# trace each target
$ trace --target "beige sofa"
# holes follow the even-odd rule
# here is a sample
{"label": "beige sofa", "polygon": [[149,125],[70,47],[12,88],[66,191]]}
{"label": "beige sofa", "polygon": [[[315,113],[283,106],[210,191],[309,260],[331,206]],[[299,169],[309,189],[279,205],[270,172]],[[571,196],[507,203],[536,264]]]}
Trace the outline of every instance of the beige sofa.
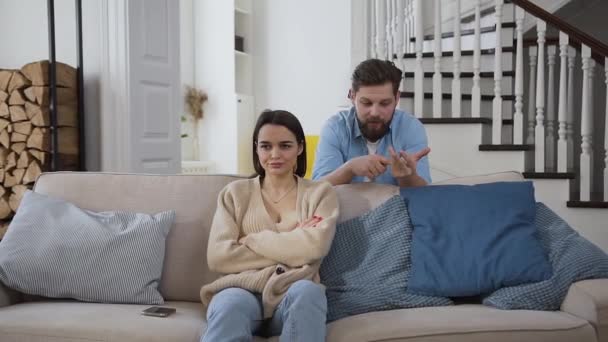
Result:
{"label": "beige sofa", "polygon": [[[199,300],[199,287],[217,276],[208,270],[205,260],[208,231],[216,204],[216,195],[223,186],[238,177],[226,176],[170,176],[85,173],[53,173],[41,175],[34,191],[59,196],[82,207],[96,211],[118,209],[153,213],[167,209],[175,209],[177,213],[175,223],[168,237],[165,261],[160,290],[166,300],[166,306],[177,307],[177,313],[167,318],[157,318],[139,315],[146,305],[129,305],[86,303],[64,300],[29,300],[23,296],[0,286],[0,342],[117,341],[197,341],[205,327],[205,320]],[[553,341],[608,341],[608,279],[579,282],[572,286],[560,312],[502,311],[479,305],[462,305],[376,312],[346,318],[329,324],[327,341]],[[396,187],[371,184],[338,186],[342,220],[356,216],[378,205],[385,199],[397,193]],[[453,184],[522,179],[517,172],[450,180]]]}

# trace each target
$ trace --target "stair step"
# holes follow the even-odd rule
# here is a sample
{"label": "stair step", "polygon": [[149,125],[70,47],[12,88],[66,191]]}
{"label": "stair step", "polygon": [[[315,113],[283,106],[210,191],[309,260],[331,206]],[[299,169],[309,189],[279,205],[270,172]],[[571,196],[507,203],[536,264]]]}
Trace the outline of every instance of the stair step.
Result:
{"label": "stair step", "polygon": [[575,173],[571,172],[564,172],[566,173],[558,172],[524,172],[522,173],[525,179],[575,179],[576,177]]}
{"label": "stair step", "polygon": [[571,201],[567,201],[567,207],[570,208],[608,208],[608,202],[602,201],[587,201],[569,200]]}
{"label": "stair step", "polygon": [[[413,98],[416,94],[413,92],[401,92],[400,98]],[[513,95],[502,95],[502,101],[515,101],[515,96]],[[495,95],[481,95],[481,100],[489,101],[493,101]],[[469,94],[461,94],[461,98],[464,100],[471,100],[473,95]],[[452,99],[452,94],[448,93],[443,93],[442,98],[447,100]],[[424,99],[433,99],[433,93],[424,93]]]}
{"label": "stair step", "polygon": [[[480,118],[464,117],[459,118],[418,118],[424,124],[488,124],[492,125],[492,119],[485,117]],[[503,119],[502,121],[503,125],[513,125],[513,119]]]}
{"label": "stair step", "polygon": [[[472,72],[460,72],[460,78],[474,78],[474,73]],[[480,72],[480,78],[494,78],[494,73],[492,72]],[[454,78],[454,73],[452,72],[441,72],[442,78]],[[503,77],[515,77],[515,71],[503,71]],[[405,77],[414,78],[416,73],[412,72],[404,72],[403,75]],[[434,76],[434,72],[424,72],[424,78],[431,78]]]}
{"label": "stair step", "polygon": [[[479,51],[481,55],[495,55],[495,49],[493,48],[491,49],[483,49]],[[473,56],[475,50],[461,50],[461,56]],[[416,53],[405,53],[402,58],[409,59],[416,59]],[[503,47],[502,52],[507,53],[515,52],[515,47]],[[453,51],[442,51],[442,57],[453,57]],[[423,58],[434,57],[434,52],[423,52]]]}
{"label": "stair step", "polygon": [[479,147],[479,151],[533,151],[534,149],[534,145],[526,144],[503,144],[499,145],[489,144],[480,144]]}
{"label": "stair step", "polygon": [[[496,31],[496,25],[492,25],[494,26],[489,26],[480,28],[480,32],[481,34],[485,33],[494,32]],[[515,28],[517,23],[512,22],[502,22],[502,28]],[[474,29],[466,29],[461,31],[461,36],[474,35],[475,33]],[[444,32],[441,34],[441,38],[454,38],[454,32]],[[434,40],[434,34],[424,35],[424,40],[427,41]],[[409,42],[415,42],[417,38],[411,37]]]}

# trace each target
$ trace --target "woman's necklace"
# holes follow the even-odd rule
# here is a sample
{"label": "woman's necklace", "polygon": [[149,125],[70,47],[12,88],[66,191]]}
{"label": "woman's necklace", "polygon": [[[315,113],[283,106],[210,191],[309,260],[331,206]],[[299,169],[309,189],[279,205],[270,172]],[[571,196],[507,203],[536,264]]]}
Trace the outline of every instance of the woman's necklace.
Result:
{"label": "woman's necklace", "polygon": [[297,184],[297,180],[294,185],[287,191],[276,200],[272,199],[270,195],[269,194],[265,192],[266,196],[273,204],[277,204],[283,199],[292,191],[296,188]]}

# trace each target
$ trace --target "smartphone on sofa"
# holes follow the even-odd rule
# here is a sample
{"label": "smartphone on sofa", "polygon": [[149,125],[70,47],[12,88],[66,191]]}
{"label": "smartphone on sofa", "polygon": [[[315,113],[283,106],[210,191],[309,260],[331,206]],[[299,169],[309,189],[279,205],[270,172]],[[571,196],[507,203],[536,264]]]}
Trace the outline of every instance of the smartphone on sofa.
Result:
{"label": "smartphone on sofa", "polygon": [[156,306],[152,306],[142,311],[143,315],[159,317],[166,317],[176,312],[175,308]]}

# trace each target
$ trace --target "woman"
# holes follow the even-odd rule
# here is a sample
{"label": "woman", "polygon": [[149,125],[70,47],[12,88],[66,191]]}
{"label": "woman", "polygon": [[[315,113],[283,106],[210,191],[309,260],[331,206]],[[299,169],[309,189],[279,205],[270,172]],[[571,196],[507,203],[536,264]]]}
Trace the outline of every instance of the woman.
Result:
{"label": "woman", "polygon": [[225,276],[201,288],[201,299],[207,310],[207,330],[201,341],[250,341],[253,335],[271,336],[280,335],[280,341],[324,341],[327,305],[324,288],[319,282],[318,270],[322,259],[329,251],[334,234],[338,210],[337,197],[330,184],[302,179],[306,169],[306,150],[303,130],[297,118],[287,111],[264,111],[259,118],[253,134],[253,159],[257,177],[233,182],[225,187],[219,195],[217,208],[210,233],[207,258],[210,269]]}

